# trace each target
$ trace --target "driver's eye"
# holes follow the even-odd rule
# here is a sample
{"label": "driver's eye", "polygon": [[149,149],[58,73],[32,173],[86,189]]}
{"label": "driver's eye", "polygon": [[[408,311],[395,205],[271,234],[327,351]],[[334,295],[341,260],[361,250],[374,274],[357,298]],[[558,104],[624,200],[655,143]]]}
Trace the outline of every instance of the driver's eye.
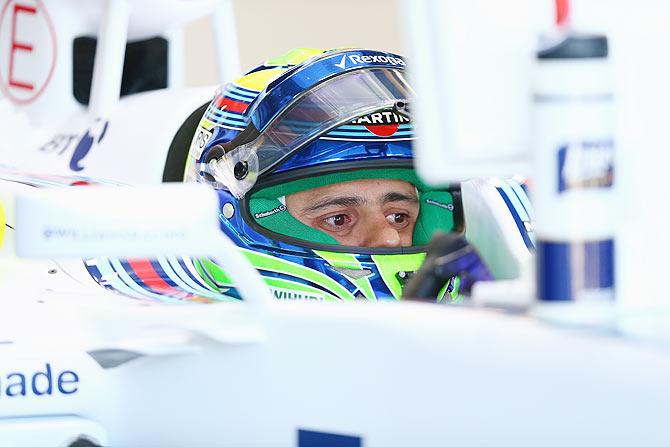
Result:
{"label": "driver's eye", "polygon": [[407,222],[408,216],[407,214],[403,213],[394,213],[387,216],[387,220],[391,223],[399,224],[403,224]]}
{"label": "driver's eye", "polygon": [[347,218],[346,214],[337,214],[339,215],[332,216],[325,219],[325,222],[329,225],[333,226],[338,227],[345,225],[347,222]]}

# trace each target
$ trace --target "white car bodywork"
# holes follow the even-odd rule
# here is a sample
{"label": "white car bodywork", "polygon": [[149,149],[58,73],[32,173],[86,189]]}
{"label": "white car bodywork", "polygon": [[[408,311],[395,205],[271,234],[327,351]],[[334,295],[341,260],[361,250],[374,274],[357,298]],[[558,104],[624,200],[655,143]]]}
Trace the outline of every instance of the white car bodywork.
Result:
{"label": "white car bodywork", "polygon": [[[665,350],[621,340],[612,334],[580,332],[546,326],[528,317],[480,309],[416,303],[355,303],[346,306],[323,303],[288,303],[262,298],[263,288],[250,277],[244,302],[192,306],[148,305],[60,276],[61,269],[27,285],[25,271],[29,261],[2,260],[2,273],[9,273],[0,284],[7,311],[1,314],[3,365],[0,375],[0,440],[6,446],[26,435],[15,426],[36,421],[30,440],[52,441],[54,426],[67,431],[72,439],[81,433],[103,445],[308,446],[315,438],[322,445],[402,446],[407,445],[512,445],[627,445],[633,440],[644,440],[644,445],[665,445],[670,439],[664,423],[670,403],[667,375],[670,359]],[[16,248],[25,255],[120,253],[145,255],[148,249],[171,255],[191,247],[196,255],[207,249],[191,242],[204,234],[209,241],[222,240],[211,205],[212,192],[173,189],[119,189],[124,205],[139,210],[149,194],[157,200],[143,212],[121,215],[113,205],[95,214],[86,212],[100,193],[91,188],[21,193],[16,210],[17,222],[28,222]],[[102,233],[132,228],[128,241],[45,243],[46,229],[65,223],[85,234],[95,228]],[[165,222],[156,230],[152,217],[165,201],[189,199],[194,213],[188,226],[183,221]],[[142,232],[149,227],[164,238],[147,239]],[[51,369],[51,394],[45,393],[47,368]],[[60,206],[61,213],[46,212],[37,220],[38,212]],[[226,252],[213,242],[208,249],[220,254]],[[182,228],[183,238],[174,240],[175,228]],[[63,206],[68,197],[77,205]]]}

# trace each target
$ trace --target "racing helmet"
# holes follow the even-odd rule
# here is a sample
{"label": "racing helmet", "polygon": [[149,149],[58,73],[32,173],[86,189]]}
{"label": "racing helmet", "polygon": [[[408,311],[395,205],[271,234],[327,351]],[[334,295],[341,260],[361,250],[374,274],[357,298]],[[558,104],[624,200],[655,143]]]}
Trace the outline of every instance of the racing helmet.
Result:
{"label": "racing helmet", "polygon": [[[413,166],[412,141],[415,137],[409,110],[415,94],[407,79],[405,58],[395,54],[363,49],[322,50],[301,48],[269,60],[219,90],[205,111],[191,143],[184,177],[186,181],[209,183],[219,194],[221,227],[260,272],[277,299],[355,300],[400,299],[405,283],[423,262],[427,243],[435,231],[460,231],[462,227],[458,187],[432,188],[418,179]],[[301,223],[288,212],[283,198],[289,194],[321,186],[363,179],[401,179],[415,186],[421,204],[410,247],[354,247],[340,245],[332,236]],[[235,283],[222,268],[209,259],[199,259],[196,266],[210,286],[235,297]],[[458,277],[446,282],[436,299],[458,300]]]}

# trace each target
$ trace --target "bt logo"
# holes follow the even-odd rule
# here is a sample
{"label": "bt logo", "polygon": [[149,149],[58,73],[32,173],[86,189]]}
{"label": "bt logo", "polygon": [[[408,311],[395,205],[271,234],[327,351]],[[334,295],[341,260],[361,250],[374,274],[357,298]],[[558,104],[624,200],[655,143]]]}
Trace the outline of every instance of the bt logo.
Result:
{"label": "bt logo", "polygon": [[52,153],[61,156],[71,152],[69,167],[72,171],[77,172],[84,170],[82,162],[94,146],[98,145],[106,136],[109,125],[109,120],[96,119],[94,123],[82,134],[58,134],[38,150],[43,153]]}

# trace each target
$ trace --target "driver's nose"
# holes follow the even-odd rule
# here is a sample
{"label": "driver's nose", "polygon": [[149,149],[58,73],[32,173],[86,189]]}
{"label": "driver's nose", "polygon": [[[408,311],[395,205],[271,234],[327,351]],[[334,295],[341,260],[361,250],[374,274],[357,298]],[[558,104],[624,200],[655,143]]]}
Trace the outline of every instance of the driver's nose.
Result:
{"label": "driver's nose", "polygon": [[372,225],[366,229],[367,233],[367,240],[365,246],[372,247],[397,247],[401,246],[401,238],[399,232],[392,226],[388,222],[384,217],[381,221],[377,220],[376,225]]}

